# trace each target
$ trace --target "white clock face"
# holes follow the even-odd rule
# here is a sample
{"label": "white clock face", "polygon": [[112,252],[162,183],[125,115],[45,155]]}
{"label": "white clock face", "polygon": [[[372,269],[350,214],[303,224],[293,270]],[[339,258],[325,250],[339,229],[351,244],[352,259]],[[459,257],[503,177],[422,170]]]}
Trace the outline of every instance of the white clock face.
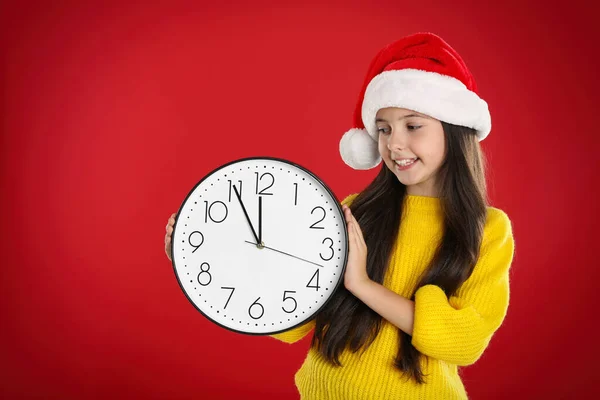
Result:
{"label": "white clock face", "polygon": [[202,179],[187,196],[177,215],[173,234],[172,257],[175,272],[181,288],[194,306],[213,322],[233,331],[251,334],[271,334],[290,329],[311,319],[327,301],[342,281],[347,260],[348,248],[347,230],[341,207],[329,188],[316,176],[302,167],[285,160],[261,157],[238,160],[218,168]]}

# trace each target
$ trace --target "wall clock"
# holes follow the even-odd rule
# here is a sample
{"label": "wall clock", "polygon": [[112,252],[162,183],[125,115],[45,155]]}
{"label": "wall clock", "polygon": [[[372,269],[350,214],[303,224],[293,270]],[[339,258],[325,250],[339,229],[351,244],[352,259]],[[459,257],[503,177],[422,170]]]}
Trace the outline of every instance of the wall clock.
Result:
{"label": "wall clock", "polygon": [[341,205],[327,185],[308,169],[284,159],[268,157],[254,157],[232,161],[215,169],[200,180],[185,198],[175,218],[171,256],[175,274],[181,288],[190,302],[207,318],[222,327],[240,333],[258,335],[267,335],[286,331],[302,324],[315,317],[343,281],[348,255],[348,241],[346,225]]}

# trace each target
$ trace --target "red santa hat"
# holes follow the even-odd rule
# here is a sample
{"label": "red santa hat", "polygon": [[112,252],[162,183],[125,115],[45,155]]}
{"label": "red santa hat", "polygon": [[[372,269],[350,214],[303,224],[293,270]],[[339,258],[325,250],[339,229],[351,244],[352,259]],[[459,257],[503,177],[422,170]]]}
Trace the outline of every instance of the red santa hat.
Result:
{"label": "red santa hat", "polygon": [[345,163],[355,169],[362,170],[374,168],[382,161],[378,149],[378,134],[375,122],[376,114],[379,109],[389,107],[398,107],[412,110],[448,123],[474,128],[480,141],[488,135],[491,129],[491,119],[487,103],[478,96],[476,84],[460,55],[442,39],[433,33],[416,33],[397,40],[380,50],[371,63],[354,112],[354,127],[345,133],[340,142],[340,154]]}

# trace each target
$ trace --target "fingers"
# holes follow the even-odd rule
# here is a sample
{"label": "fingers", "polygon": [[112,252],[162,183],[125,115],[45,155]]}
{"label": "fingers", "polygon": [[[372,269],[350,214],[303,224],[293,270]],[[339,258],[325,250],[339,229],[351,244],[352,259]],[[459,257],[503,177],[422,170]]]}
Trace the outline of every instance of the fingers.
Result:
{"label": "fingers", "polygon": [[352,215],[350,208],[344,205],[343,207],[345,219],[348,226],[350,228],[351,226],[355,221]]}
{"label": "fingers", "polygon": [[171,260],[171,254],[170,256],[171,250],[171,238],[168,234],[165,238],[165,252],[166,254],[168,259]]}
{"label": "fingers", "polygon": [[355,226],[355,221],[353,217],[349,208],[345,205],[343,205],[344,214],[348,228],[349,240],[354,243],[357,237]]}
{"label": "fingers", "polygon": [[356,220],[352,216],[352,223],[351,225],[354,232],[354,238],[357,248],[359,248],[362,252],[366,246],[362,237],[362,234],[359,226]]}
{"label": "fingers", "polygon": [[349,233],[349,240],[354,242],[355,246],[359,246],[362,248],[366,247],[360,226],[352,214],[350,208],[343,204],[344,215],[345,215]]}
{"label": "fingers", "polygon": [[350,208],[344,205],[343,207],[347,223],[350,224],[354,225],[357,231],[356,233],[362,238],[362,232],[358,223],[351,212]]}
{"label": "fingers", "polygon": [[175,223],[175,217],[176,213],[173,213],[169,219],[168,218],[168,222],[166,226],[166,232],[169,234],[171,234],[173,230],[173,227]]}
{"label": "fingers", "polygon": [[355,231],[353,227],[354,224],[353,223],[349,209],[344,209],[347,226],[348,230],[349,238],[352,242],[354,239]]}
{"label": "fingers", "polygon": [[170,245],[172,233],[174,229],[175,220],[174,218],[176,214],[174,212],[169,219],[167,224],[166,226],[165,245]]}
{"label": "fingers", "polygon": [[364,243],[364,238],[362,232],[362,231],[360,228],[360,226],[352,214],[352,218],[354,226],[356,227],[357,235],[360,239],[360,242]]}
{"label": "fingers", "polygon": [[165,252],[167,256],[167,257],[171,262],[171,254],[170,256],[171,249],[172,233],[174,229],[175,219],[176,213],[173,213],[168,220],[168,222],[165,228],[166,228],[165,243]]}
{"label": "fingers", "polygon": [[352,244],[354,245],[351,247],[357,248],[359,244],[358,236],[356,230],[356,225],[352,219],[350,219],[350,221],[348,225],[349,231],[349,238]]}

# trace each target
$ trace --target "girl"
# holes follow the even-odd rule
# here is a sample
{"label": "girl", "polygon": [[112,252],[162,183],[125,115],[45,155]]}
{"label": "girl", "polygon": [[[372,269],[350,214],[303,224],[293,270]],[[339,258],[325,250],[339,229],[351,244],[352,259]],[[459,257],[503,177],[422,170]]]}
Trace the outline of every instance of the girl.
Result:
{"label": "girl", "polygon": [[[344,134],[340,143],[340,152],[344,163],[357,170],[374,168],[383,161],[378,175],[362,192],[348,196],[342,201],[351,246],[343,284],[313,320],[295,329],[271,336],[287,343],[296,342],[314,330],[309,351],[303,364],[294,378],[302,399],[467,399],[467,394],[457,367],[471,365],[479,359],[505,318],[509,302],[509,271],[514,253],[514,242],[510,220],[502,210],[488,206],[483,159],[479,143],[492,129],[487,103],[478,96],[475,83],[461,57],[442,38],[430,33],[418,33],[403,38],[383,48],[371,63],[354,114],[355,127]],[[167,225],[166,250],[168,256],[174,214]]]}

